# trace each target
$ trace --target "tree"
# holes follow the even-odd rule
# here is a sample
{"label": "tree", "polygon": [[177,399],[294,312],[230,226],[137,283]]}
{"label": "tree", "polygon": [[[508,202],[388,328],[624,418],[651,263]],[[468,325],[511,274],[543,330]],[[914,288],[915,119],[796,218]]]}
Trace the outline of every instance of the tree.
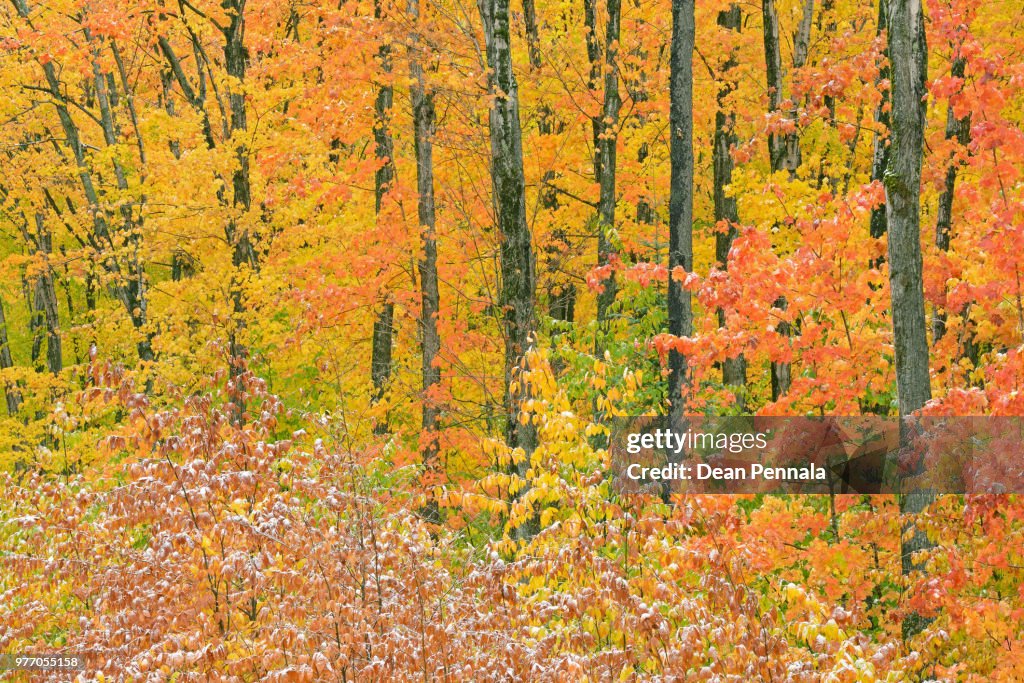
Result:
{"label": "tree", "polygon": [[[4,313],[3,301],[0,299],[0,372],[9,370],[15,366],[10,349],[9,338],[6,317]],[[17,415],[21,402],[21,397],[14,383],[9,380],[3,380],[7,412],[9,416]]]}
{"label": "tree", "polygon": [[[784,90],[780,38],[779,19],[774,0],[762,0],[763,29],[767,82],[771,113],[783,112]],[[785,132],[770,131],[768,137],[771,173],[786,170],[793,179],[802,162],[802,155],[799,136],[796,126],[798,115],[795,97],[788,112],[791,129]],[[804,66],[807,60],[813,15],[814,0],[804,0],[802,19],[793,41],[793,69],[798,70]],[[792,381],[790,363],[782,361],[772,361],[771,366],[772,399],[777,400],[788,392]],[[792,332],[790,322],[783,320],[777,326],[778,333],[784,337]],[[781,311],[785,311],[789,306],[785,297],[780,297],[773,305]]]}
{"label": "tree", "polygon": [[[953,158],[948,165],[945,176],[943,189],[939,198],[936,219],[935,244],[941,251],[946,252],[950,250],[952,234],[953,204],[960,163]],[[970,143],[971,116],[969,112],[960,118],[955,114],[952,97],[947,112],[945,135],[946,141],[954,141],[962,148],[966,148]],[[965,77],[966,59],[962,53],[962,45],[955,45],[951,68],[951,76],[962,85]],[[937,308],[934,313],[932,321],[933,344],[939,342],[945,334],[948,311]],[[969,339],[964,346],[968,347],[972,346]]]}
{"label": "tree", "polygon": [[506,436],[509,446],[522,448],[528,453],[534,449],[536,437],[535,428],[521,412],[523,389],[517,397],[514,388],[518,371],[535,329],[534,305],[536,284],[534,254],[526,214],[522,140],[519,110],[518,88],[512,65],[508,0],[479,0],[478,5],[484,29],[487,62],[491,70],[489,81],[492,101],[489,117],[490,143],[490,164],[494,211],[501,238],[499,304],[501,308],[504,347],[504,405],[507,423]]}
{"label": "tree", "polygon": [[[416,158],[419,228],[422,234],[423,255],[418,264],[421,293],[421,310],[420,321],[422,388],[421,453],[424,466],[429,471],[436,471],[438,455],[437,433],[440,413],[436,393],[440,388],[440,370],[439,363],[440,339],[437,326],[437,317],[439,308],[433,150],[432,137],[434,133],[435,117],[433,93],[427,90],[420,55],[415,52],[419,46],[419,32],[414,32],[412,38],[412,52],[410,60],[411,90]],[[419,0],[409,0],[409,15],[415,27],[419,21]]]}
{"label": "tree", "polygon": [[[881,99],[875,110],[874,120],[878,128],[874,133],[871,173],[871,181],[884,183],[884,176],[888,163],[890,148],[889,132],[891,127],[888,90],[881,92]],[[886,207],[882,205],[872,209],[869,227],[871,238],[881,238],[886,232]],[[887,0],[879,0],[879,5],[876,32],[880,37],[887,29]],[[889,50],[887,46],[882,53],[882,62],[879,69],[878,80],[879,84],[890,79]]]}
{"label": "tree", "polygon": [[[729,252],[737,234],[739,217],[736,198],[728,193],[726,188],[731,184],[734,165],[731,152],[737,141],[735,130],[736,118],[730,96],[736,88],[736,73],[737,63],[734,49],[725,60],[718,75],[721,82],[716,97],[716,105],[713,157],[714,205],[714,219],[719,225],[715,240],[715,254],[718,265],[723,269],[727,269]],[[743,353],[725,358],[722,364],[722,379],[724,384],[734,387],[741,412],[745,404],[744,391],[746,384],[746,361]],[[740,32],[742,22],[742,14],[739,4],[733,4],[718,13],[717,22],[718,26],[729,31]],[[720,307],[717,312],[719,326],[723,328],[726,324],[726,311]]]}
{"label": "tree", "polygon": [[[590,62],[591,87],[596,87],[596,81],[603,76],[603,98],[600,112],[592,118],[595,178],[600,189],[596,215],[598,234],[598,268],[608,266],[613,253],[611,234],[615,228],[616,180],[616,158],[620,107],[618,55],[621,20],[621,0],[607,0],[605,36],[603,50],[597,36],[597,0],[585,0],[585,24],[587,32],[587,49]],[[616,297],[616,281],[613,269],[603,283],[597,299],[597,331],[595,349],[599,357],[604,346],[602,335],[607,334],[609,309]]]}
{"label": "tree", "polygon": [[[394,143],[391,133],[391,112],[395,91],[388,78],[392,71],[390,39],[384,39],[378,50],[378,56],[385,79],[378,87],[374,105],[374,124],[375,156],[379,165],[374,174],[374,212],[376,220],[380,220],[384,199],[395,177]],[[390,293],[385,292],[380,298],[378,314],[373,326],[371,350],[371,377],[374,388],[374,403],[379,402],[383,399],[391,379],[393,350],[395,305]],[[374,431],[379,434],[387,434],[389,427],[387,414],[379,419]],[[383,0],[376,0],[374,4],[374,15],[377,20],[384,19]]]}
{"label": "tree", "polygon": [[[101,171],[94,167],[87,153],[81,129],[71,113],[72,106],[82,112],[100,127],[103,140],[112,157],[111,162],[117,193],[125,195],[130,193],[127,172],[116,151],[120,133],[114,118],[110,89],[114,82],[111,74],[105,73],[97,57],[105,46],[87,29],[83,29],[84,36],[91,49],[89,64],[92,78],[84,87],[90,89],[98,114],[92,114],[86,107],[72,99],[53,62],[43,58],[37,59],[44,76],[44,86],[32,86],[49,95],[49,103],[56,111],[64,137],[64,144],[71,153],[92,222],[92,229],[87,234],[78,236],[82,243],[104,256],[101,263],[112,280],[110,286],[116,299],[122,304],[139,336],[137,343],[138,356],[141,361],[152,361],[155,357],[152,344],[153,334],[147,327],[148,298],[145,265],[140,259],[137,248],[122,249],[122,245],[137,247],[140,242],[142,220],[141,203],[126,199],[112,206],[101,199],[104,189],[97,181]],[[31,30],[36,23],[26,0],[13,0],[15,11]],[[108,47],[116,53],[116,46],[111,42]]]}
{"label": "tree", "polygon": [[230,289],[234,317],[229,335],[229,365],[236,384],[234,388],[236,409],[240,419],[245,409],[240,382],[247,363],[248,351],[240,336],[246,325],[244,317],[247,307],[244,296],[244,289],[251,270],[258,268],[258,259],[247,224],[247,217],[252,205],[249,153],[244,135],[248,128],[245,96],[243,86],[246,76],[248,53],[245,43],[246,0],[225,0],[223,7],[229,14],[228,23],[222,27],[225,71],[237,84],[228,88],[229,134],[237,137],[235,144],[235,167],[232,173],[232,206],[238,214],[231,217],[225,227],[225,234],[232,251],[233,272]]}
{"label": "tree", "polygon": [[[671,164],[670,187],[668,306],[669,334],[678,338],[692,335],[693,315],[690,292],[680,279],[693,270],[693,182],[694,178],[693,141],[693,56],[695,36],[694,4],[692,0],[674,0],[670,64],[670,156]],[[668,395],[673,425],[680,422],[684,412],[683,390],[689,386],[687,359],[678,349],[674,348],[669,353]]]}
{"label": "tree", "polygon": [[34,294],[34,307],[33,326],[37,327],[37,332],[33,341],[32,354],[33,362],[38,358],[44,329],[46,340],[46,369],[55,375],[60,373],[63,367],[63,358],[58,306],[52,266],[50,262],[52,250],[52,238],[46,227],[43,214],[37,211],[34,216],[36,229],[34,237],[25,236],[36,245],[36,254],[43,260],[37,267],[39,271],[35,279]]}
{"label": "tree", "polygon": [[[920,241],[921,181],[926,106],[927,54],[923,10],[919,0],[889,0],[888,9],[889,24],[888,39],[893,81],[892,94],[892,140],[885,177],[889,275],[899,416],[903,418],[917,413],[931,398],[927,328],[924,303],[922,254]],[[912,534],[902,547],[902,568],[905,575],[922,568],[913,554],[930,546],[924,531],[908,521],[903,535]],[[902,496],[901,512],[911,516],[921,513],[935,498],[928,490],[916,490]],[[918,614],[912,613],[904,620],[903,633],[907,638],[921,631],[928,622]]]}
{"label": "tree", "polygon": [[[213,85],[222,120],[221,132],[224,144],[233,146],[233,167],[230,173],[230,201],[222,185],[216,196],[223,207],[231,207],[224,225],[224,236],[231,251],[232,272],[227,286],[232,312],[228,333],[228,363],[234,386],[232,390],[239,421],[244,412],[243,389],[240,384],[248,362],[249,351],[243,339],[248,309],[244,294],[253,273],[261,266],[250,226],[253,198],[250,164],[251,153],[246,137],[248,122],[245,88],[249,56],[245,40],[246,26],[246,0],[224,0],[220,8],[227,14],[224,24],[193,6],[183,5],[179,18],[188,35],[195,55],[198,89],[193,87],[171,43],[158,25],[157,43],[185,99],[202,118],[203,135],[209,150],[217,147],[207,100],[206,84],[210,61],[200,37],[190,23],[187,10],[211,24],[221,39],[224,71],[228,78],[226,98],[222,99],[219,91]],[[215,181],[219,184],[224,180],[218,171]]]}

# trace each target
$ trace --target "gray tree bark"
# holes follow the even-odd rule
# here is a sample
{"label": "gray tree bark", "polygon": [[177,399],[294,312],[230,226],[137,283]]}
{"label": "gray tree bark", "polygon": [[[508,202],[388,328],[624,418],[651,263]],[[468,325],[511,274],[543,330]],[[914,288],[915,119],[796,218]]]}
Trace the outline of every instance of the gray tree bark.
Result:
{"label": "gray tree bark", "polygon": [[[714,215],[716,222],[727,221],[729,225],[727,232],[716,233],[716,260],[721,268],[728,269],[728,255],[737,233],[736,225],[739,221],[737,202],[735,198],[727,194],[726,187],[731,184],[734,166],[731,150],[738,140],[734,130],[736,117],[729,101],[729,96],[737,88],[736,55],[731,53],[723,65],[718,79],[721,83],[717,95],[713,157],[714,187]],[[723,360],[722,368],[723,384],[733,387],[740,411],[745,407],[746,363],[743,353]],[[728,9],[719,12],[717,22],[720,27],[737,32],[741,30],[742,15],[739,4],[732,4]],[[718,309],[717,314],[719,327],[724,327],[726,323],[726,310]]]}
{"label": "gray tree bark", "polygon": [[63,355],[57,296],[50,259],[52,252],[52,238],[45,224],[43,214],[38,212],[34,215],[36,234],[25,236],[34,253],[42,258],[43,262],[42,270],[36,275],[33,290],[33,299],[34,307],[31,325],[33,329],[33,340],[31,354],[33,365],[40,358],[43,336],[46,340],[46,369],[55,376],[63,370]]}
{"label": "gray tree bark", "polygon": [[[939,249],[945,252],[949,251],[951,244],[952,210],[959,167],[959,162],[952,160],[947,169],[943,190],[940,196],[937,210],[935,242]],[[956,140],[961,147],[966,148],[970,143],[971,117],[969,113],[957,119],[951,102],[947,112],[945,135],[946,140]],[[932,321],[933,343],[938,343],[944,336],[946,332],[947,311],[936,307]],[[951,75],[962,80],[965,75],[966,61],[957,47],[951,68]],[[969,354],[973,343],[968,338],[964,344]]]}
{"label": "gray tree bark", "polygon": [[[691,336],[693,317],[691,295],[673,274],[675,268],[680,267],[688,273],[693,271],[693,246],[692,241],[694,164],[693,149],[693,70],[692,65],[695,37],[694,0],[672,0],[673,23],[670,56],[670,162],[669,241],[668,317],[669,333],[678,337]],[[668,397],[672,424],[680,424],[684,413],[685,404],[682,396],[684,388],[689,386],[687,359],[674,348],[669,354]]]}
{"label": "gray tree bark", "polygon": [[[889,273],[899,413],[901,418],[914,414],[931,398],[926,319],[925,315],[920,224],[920,198],[926,105],[927,51],[921,0],[888,0],[888,42],[892,71],[892,137],[885,179]],[[912,555],[931,546],[923,531],[916,528],[912,516],[922,512],[934,499],[934,493],[926,490],[916,490],[902,495],[900,503],[901,513],[910,516],[905,523],[901,553],[902,572],[906,575],[922,568]],[[912,612],[903,620],[903,635],[907,639],[923,630],[930,620]]]}
{"label": "gray tree bark", "polygon": [[530,64],[533,69],[539,69],[541,65],[541,54],[539,44],[539,30],[537,22],[535,0],[523,0],[523,6],[525,29]]}
{"label": "gray tree bark", "polygon": [[[876,131],[874,135],[871,177],[872,182],[884,182],[884,175],[888,163],[890,144],[888,133],[891,128],[890,112],[887,107],[890,97],[886,95],[879,104],[875,112]],[[870,236],[877,239],[882,237],[887,232],[886,213],[885,204],[872,209],[869,226]],[[879,8],[876,32],[879,36],[887,27],[888,21],[887,0],[879,0]],[[883,62],[878,74],[878,82],[891,79],[891,71],[889,61],[889,50],[887,46],[883,53]]]}
{"label": "gray tree bark", "polygon": [[[378,90],[375,100],[375,121],[374,125],[375,155],[379,165],[375,173],[375,217],[379,218],[385,197],[395,177],[394,146],[391,131],[391,111],[393,104],[393,88],[386,77]],[[380,308],[373,326],[371,353],[371,377],[374,387],[373,402],[378,403],[383,399],[389,385],[392,373],[394,329],[394,304],[389,294],[384,292],[379,303]],[[392,68],[390,43],[386,39],[379,48],[378,55],[384,75],[390,75]],[[385,434],[390,431],[388,415],[384,415],[374,427],[374,434]],[[376,0],[374,4],[375,19],[381,20],[383,16],[382,0]]]}
{"label": "gray tree bark", "polygon": [[[774,0],[762,0],[763,41],[766,63],[766,78],[768,90],[770,111],[781,111],[783,95],[783,81],[780,42],[780,33],[778,16]],[[776,132],[770,132],[768,138],[769,155],[771,171],[775,172],[782,167],[786,149],[784,136]]]}
{"label": "gray tree bark", "polygon": [[[603,72],[603,100],[600,114],[592,118],[595,178],[599,186],[599,198],[597,206],[598,266],[608,265],[614,249],[609,234],[615,228],[616,161],[618,120],[621,103],[617,47],[620,38],[621,0],[606,0],[606,22],[603,51],[597,38],[596,0],[585,0],[585,22],[587,33],[588,56],[591,61],[591,86],[596,88],[596,81]],[[617,295],[617,284],[614,272],[603,281],[603,289],[597,296],[597,328],[595,353],[600,356],[605,346],[601,335],[606,334],[609,310]]]}
{"label": "gray tree bark", "polygon": [[[172,281],[180,281],[195,274],[196,260],[184,247],[177,245],[171,254],[172,276]],[[171,92],[171,84],[175,76],[171,69],[161,71],[163,107],[170,117],[176,117],[175,99]],[[180,140],[172,139],[169,143],[169,149],[176,160],[180,160],[182,153]],[[214,143],[208,117],[204,117],[204,130],[208,147],[213,149]],[[166,38],[160,38],[158,43],[167,55],[174,59],[174,55]],[[175,57],[175,63],[180,73],[182,68]],[[200,107],[204,114],[206,110]],[[188,82],[184,80],[187,87]]]}
{"label": "gray tree bark", "polygon": [[[13,360],[10,348],[6,319],[2,300],[0,300],[0,370],[6,370],[13,367]],[[4,389],[7,411],[8,415],[13,416],[18,412],[22,401],[22,397],[13,382],[4,382]]]}
{"label": "gray tree bark", "polygon": [[[762,0],[762,10],[764,45],[766,64],[766,77],[771,111],[782,111],[784,99],[784,76],[782,64],[779,20],[774,0]],[[803,161],[798,132],[781,133],[773,132],[769,134],[770,165],[773,172],[785,169],[793,176]],[[802,21],[793,37],[793,69],[800,69],[805,65],[808,54],[813,13],[813,0],[804,0]],[[798,115],[794,101],[788,115],[795,121]]]}
{"label": "gray tree bark", "polygon": [[[766,73],[771,111],[780,111],[782,107],[783,93],[783,82],[778,15],[773,0],[762,0],[763,36],[766,64]],[[800,156],[798,140],[794,151],[792,143],[794,137],[771,131],[768,137],[770,168],[773,173],[787,167],[791,173],[795,171],[794,162],[799,163]],[[772,361],[770,367],[771,388],[773,402],[788,392],[791,380],[791,369],[788,363]],[[780,322],[776,328],[781,335],[786,336],[790,333],[789,322]],[[774,302],[774,307],[785,310],[787,303],[785,297],[781,297]]]}
{"label": "gray tree bark", "polygon": [[[230,286],[233,311],[233,326],[229,333],[230,373],[235,382],[239,382],[247,364],[248,350],[241,339],[241,333],[246,326],[244,315],[247,308],[243,293],[245,283],[249,277],[248,271],[258,269],[258,260],[248,229],[239,225],[236,218],[231,218],[225,228],[226,238],[232,249],[232,263],[234,267]],[[229,11],[230,21],[223,27],[225,67],[226,73],[241,83],[245,80],[249,54],[245,46],[245,0],[224,0],[223,7]],[[235,149],[236,167],[232,174],[232,205],[241,215],[249,212],[252,201],[248,149],[242,136]],[[229,134],[247,130],[247,115],[244,92],[239,88],[230,88],[228,92]],[[234,403],[237,410],[236,420],[241,420],[244,413],[244,407],[241,397],[242,388],[236,385]]]}
{"label": "gray tree bark", "polygon": [[[762,0],[763,38],[766,62],[766,74],[771,112],[781,111],[784,99],[784,77],[782,69],[779,20],[774,0]],[[773,173],[785,169],[793,178],[802,162],[802,154],[798,132],[769,133],[770,168]],[[793,41],[793,67],[798,70],[805,65],[808,54],[813,14],[814,0],[804,0],[802,19]],[[771,384],[773,401],[788,393],[791,383],[791,367],[789,363],[773,361],[771,365]],[[775,327],[780,335],[787,336],[792,333],[790,322],[782,321]],[[788,304],[785,297],[779,297],[773,305],[781,311],[786,311]],[[796,121],[798,114],[795,101],[789,111],[790,118]]]}
{"label": "gray tree bark", "polygon": [[532,423],[520,421],[521,405],[525,391],[513,396],[511,387],[531,340],[535,325],[534,303],[535,283],[535,263],[526,213],[522,142],[517,83],[513,72],[510,39],[508,0],[478,0],[478,6],[483,23],[488,64],[491,70],[490,87],[493,99],[489,120],[491,155],[492,190],[496,219],[502,240],[500,251],[501,283],[499,297],[505,346],[504,379],[505,383],[504,398],[506,417],[506,438],[510,446],[523,448],[528,455],[536,447],[536,431]]}
{"label": "gray tree bark", "polygon": [[[424,253],[418,264],[421,289],[421,315],[420,319],[422,387],[422,431],[430,436],[420,440],[423,444],[421,455],[425,469],[432,470],[438,466],[438,433],[440,410],[431,394],[440,384],[440,369],[437,365],[440,343],[437,322],[439,304],[433,155],[432,139],[435,125],[434,92],[426,90],[423,70],[419,55],[413,53],[410,62],[412,82],[411,88],[417,168],[418,216]],[[409,0],[409,16],[416,25],[419,15],[419,0]],[[411,49],[418,50],[418,34],[414,32]]]}

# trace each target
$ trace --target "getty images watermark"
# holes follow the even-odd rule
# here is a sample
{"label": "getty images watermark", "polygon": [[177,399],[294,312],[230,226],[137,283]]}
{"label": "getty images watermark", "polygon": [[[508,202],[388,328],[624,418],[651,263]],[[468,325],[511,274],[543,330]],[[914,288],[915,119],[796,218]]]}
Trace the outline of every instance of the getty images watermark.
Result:
{"label": "getty images watermark", "polygon": [[621,493],[741,493],[904,493],[915,489],[944,493],[1024,493],[1024,417],[926,417],[901,418],[870,415],[849,417],[783,417],[743,416],[686,418],[673,425],[666,417],[619,418],[610,422],[611,480]]}
{"label": "getty images watermark", "polygon": [[[813,462],[804,467],[767,466],[762,462],[721,463],[716,465],[711,462],[670,462],[660,465],[645,465],[639,462],[630,462],[625,468],[625,476],[636,481],[751,481],[761,479],[783,481],[827,481],[826,469]],[[771,432],[751,432],[697,431],[690,429],[679,432],[669,428],[657,428],[651,431],[626,432],[626,453],[637,456],[646,450],[680,457],[687,453],[706,453],[711,451],[735,455],[767,450]]]}

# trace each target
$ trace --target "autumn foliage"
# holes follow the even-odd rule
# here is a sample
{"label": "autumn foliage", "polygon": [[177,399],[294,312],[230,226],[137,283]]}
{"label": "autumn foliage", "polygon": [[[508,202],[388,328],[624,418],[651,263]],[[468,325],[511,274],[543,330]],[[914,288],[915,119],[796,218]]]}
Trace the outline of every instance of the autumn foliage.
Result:
{"label": "autumn foliage", "polygon": [[[673,13],[691,5],[658,0],[427,1],[13,0],[0,9],[0,438],[0,652],[86,652],[88,669],[38,680],[402,681],[407,680],[1024,681],[1024,507],[1018,495],[942,495],[911,516],[895,495],[625,495],[612,486],[607,438],[611,418],[682,410],[697,415],[894,415],[900,410],[886,203],[901,183],[888,160],[896,101],[887,16],[905,0],[791,0],[696,3],[692,79],[692,254],[669,259],[672,188]],[[1024,415],[1024,89],[1024,38],[1013,3],[927,0],[923,8],[927,69],[919,219],[928,375],[924,415]],[[669,302],[689,294],[689,333],[670,335]],[[907,572],[908,523],[927,541]],[[1007,446],[1008,468],[1023,455]],[[924,626],[907,636],[908,617]]]}

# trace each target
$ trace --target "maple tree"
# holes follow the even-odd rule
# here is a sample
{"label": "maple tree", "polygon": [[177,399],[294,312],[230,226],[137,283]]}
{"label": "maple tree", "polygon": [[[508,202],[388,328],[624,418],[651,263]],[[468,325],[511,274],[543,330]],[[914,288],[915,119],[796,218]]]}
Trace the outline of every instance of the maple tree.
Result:
{"label": "maple tree", "polygon": [[[434,680],[1020,680],[1024,674],[1024,507],[1018,495],[815,495],[635,493],[615,488],[608,444],[612,421],[628,415],[979,415],[1024,415],[1023,35],[1013,6],[972,0],[711,0],[545,0],[278,2],[263,0],[13,0],[0,8],[0,380],[5,400],[0,426],[0,651],[90,652],[85,680]],[[1005,468],[1022,456],[1012,440],[998,444]]]}

